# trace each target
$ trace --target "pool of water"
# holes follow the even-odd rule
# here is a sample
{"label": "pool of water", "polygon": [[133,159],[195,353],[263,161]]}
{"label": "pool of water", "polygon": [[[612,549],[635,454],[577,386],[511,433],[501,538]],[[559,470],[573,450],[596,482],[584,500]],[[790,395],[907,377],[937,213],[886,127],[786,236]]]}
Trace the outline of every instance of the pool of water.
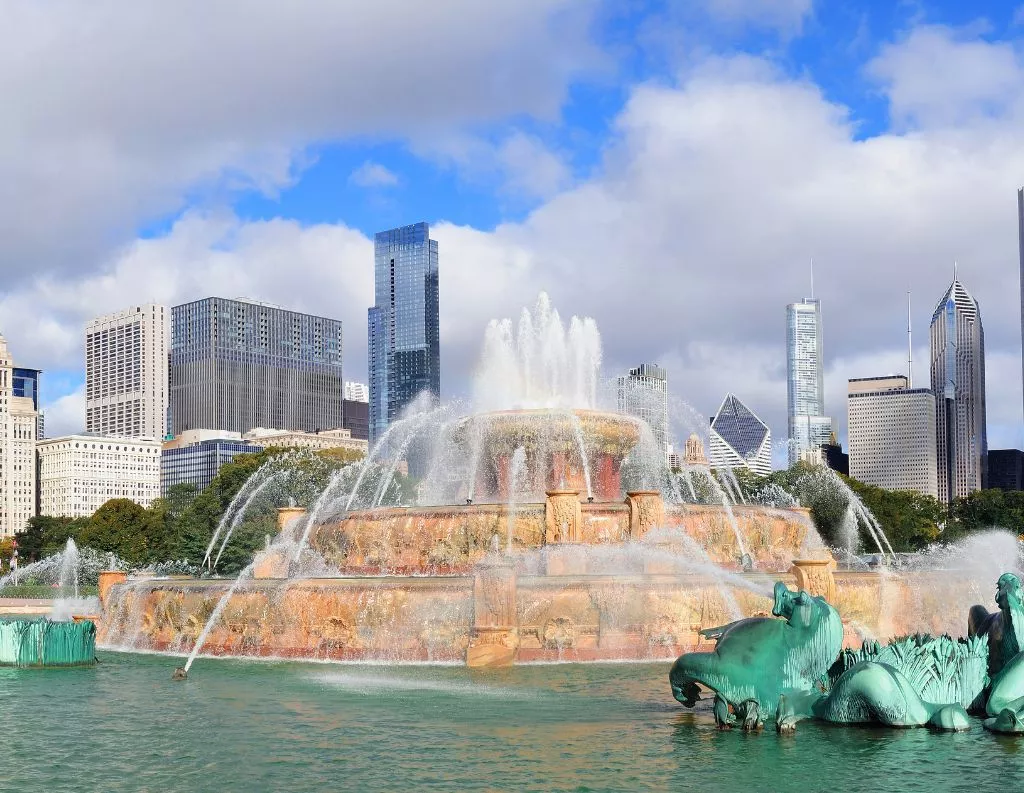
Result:
{"label": "pool of water", "polygon": [[172,682],[169,675],[181,659],[102,652],[98,667],[62,670],[0,670],[0,730],[4,755],[0,789],[16,791],[303,791],[326,790],[379,791],[819,791],[979,791],[1015,788],[1024,770],[1024,740],[989,735],[977,723],[965,734],[939,734],[923,730],[886,730],[802,724],[795,736],[716,731],[710,712],[690,712],[672,701],[667,682],[668,664],[548,665],[478,673],[459,667],[399,667],[322,665],[198,659],[186,682]]}

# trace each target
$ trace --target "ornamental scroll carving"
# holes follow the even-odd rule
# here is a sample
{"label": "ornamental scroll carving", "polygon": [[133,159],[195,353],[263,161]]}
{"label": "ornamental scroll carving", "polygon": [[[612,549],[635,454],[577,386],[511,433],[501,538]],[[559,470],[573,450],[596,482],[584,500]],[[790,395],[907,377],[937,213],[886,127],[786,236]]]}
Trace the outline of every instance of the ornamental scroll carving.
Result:
{"label": "ornamental scroll carving", "polygon": [[794,560],[790,573],[795,576],[798,589],[806,591],[809,595],[822,597],[830,603],[835,604],[837,599],[837,593],[833,570],[835,564],[832,558],[826,559],[802,560]]}
{"label": "ornamental scroll carving", "polygon": [[579,542],[581,535],[582,513],[579,497],[579,491],[561,490],[557,491],[548,491],[545,507],[545,519],[546,525],[545,540],[546,544]]}
{"label": "ornamental scroll carving", "polygon": [[636,540],[641,538],[650,531],[662,525],[664,521],[664,504],[659,491],[637,491],[627,493],[626,502],[629,508],[630,532],[631,539]]}

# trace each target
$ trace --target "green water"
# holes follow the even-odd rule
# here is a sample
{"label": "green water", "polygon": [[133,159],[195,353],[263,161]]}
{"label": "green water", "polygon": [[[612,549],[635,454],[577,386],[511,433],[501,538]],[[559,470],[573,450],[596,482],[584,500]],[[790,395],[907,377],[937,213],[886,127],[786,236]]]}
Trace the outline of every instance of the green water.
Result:
{"label": "green water", "polygon": [[2,791],[382,791],[689,791],[861,791],[955,791],[1018,790],[1024,769],[1024,740],[987,735],[978,724],[967,734],[848,728],[802,724],[796,735],[718,733],[708,712],[688,712],[671,699],[666,678],[669,664],[524,666],[502,672],[474,673],[460,667],[372,667],[197,660],[187,682],[172,682],[169,675],[181,659],[102,653],[98,667],[44,670],[0,669],[0,729],[4,758],[0,781]]}

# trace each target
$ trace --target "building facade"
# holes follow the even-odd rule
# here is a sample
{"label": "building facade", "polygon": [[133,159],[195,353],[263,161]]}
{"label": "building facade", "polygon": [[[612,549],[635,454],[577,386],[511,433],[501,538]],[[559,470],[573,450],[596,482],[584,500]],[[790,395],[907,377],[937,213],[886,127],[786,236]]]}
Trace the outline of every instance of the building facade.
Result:
{"label": "building facade", "polygon": [[935,415],[935,397],[929,389],[911,389],[906,375],[851,379],[848,383],[848,415],[849,475],[862,482],[890,490],[913,491],[934,497],[938,496]]}
{"label": "building facade", "polygon": [[33,406],[37,413],[36,430],[36,441],[45,438],[45,418],[39,404],[41,370],[18,367],[12,369],[13,396],[31,399]]}
{"label": "building facade", "polygon": [[669,452],[668,391],[667,374],[665,368],[649,363],[645,363],[628,371],[628,375],[619,377],[617,381],[617,404],[619,412],[642,419],[650,426],[655,442],[663,449],[667,459]]}
{"label": "building facade", "polygon": [[263,447],[243,439],[239,433],[204,429],[187,430],[163,444],[160,459],[160,476],[161,494],[165,496],[170,488],[179,484],[190,484],[195,486],[197,491],[205,489],[212,481],[221,468],[239,454],[261,452]]}
{"label": "building facade", "polygon": [[155,438],[130,438],[85,434],[47,439],[37,444],[39,463],[40,510],[45,516],[89,517],[108,500],[124,498],[147,508],[160,494],[161,442]]}
{"label": "building facade", "polygon": [[35,371],[14,368],[5,337],[0,336],[0,500],[0,537],[9,537],[25,528],[29,519],[37,514],[37,472],[35,456],[37,416],[34,397],[24,395],[24,383],[19,385],[20,395],[16,393],[15,372]]}
{"label": "building facade", "polygon": [[788,454],[790,466],[800,458],[802,452],[819,449],[830,441],[834,428],[832,419],[825,415],[824,394],[821,300],[811,298],[787,305],[787,402],[789,447]]}
{"label": "building facade", "polygon": [[772,470],[771,434],[769,427],[737,398],[731,394],[727,394],[716,415],[712,418],[709,437],[708,460],[712,468],[746,468],[759,475],[769,475]]}
{"label": "building facade", "polygon": [[1024,452],[1016,449],[988,450],[988,478],[987,487],[999,489],[1006,491],[1019,491],[1024,490]]}
{"label": "building facade", "polygon": [[344,399],[348,401],[355,401],[369,403],[369,388],[367,384],[351,381],[345,381],[344,386]]}
{"label": "building facade", "polygon": [[944,504],[985,486],[987,450],[984,332],[978,303],[955,278],[936,306],[930,324],[930,355],[931,389],[936,401],[935,419],[937,451],[938,497]]}
{"label": "building facade", "polygon": [[368,446],[367,441],[353,438],[349,430],[342,428],[322,431],[317,433],[259,428],[255,428],[242,436],[246,440],[260,444],[264,447],[301,448],[316,450],[342,449],[366,455]]}
{"label": "building facade", "polygon": [[343,406],[343,422],[342,427],[350,432],[352,437],[365,441],[369,439],[369,405],[367,401],[345,399]]}
{"label": "building facade", "polygon": [[370,412],[369,419],[369,441],[374,442],[420,393],[427,392],[436,400],[440,395],[439,305],[438,242],[429,238],[428,223],[418,223],[375,234],[375,305],[368,310],[368,359]]}
{"label": "building facade", "polygon": [[87,324],[85,333],[86,377],[86,431],[110,436],[163,438],[167,431],[169,312],[163,305],[148,304],[136,306],[94,319]]}
{"label": "building facade", "polygon": [[174,435],[193,429],[211,429],[243,433],[257,426],[309,431],[340,427],[343,420],[342,321],[309,315],[258,302],[217,298],[207,298],[172,308],[170,360],[170,415]]}

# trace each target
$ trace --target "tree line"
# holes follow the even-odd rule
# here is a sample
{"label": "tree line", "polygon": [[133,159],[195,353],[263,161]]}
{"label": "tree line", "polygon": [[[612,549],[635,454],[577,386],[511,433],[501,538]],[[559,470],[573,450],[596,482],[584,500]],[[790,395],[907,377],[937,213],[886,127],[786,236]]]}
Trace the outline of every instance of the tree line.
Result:
{"label": "tree line", "polygon": [[[280,458],[286,449],[269,448],[257,453],[240,454],[220,469],[209,486],[200,491],[192,484],[177,484],[146,508],[128,499],[117,498],[107,501],[92,516],[79,518],[40,516],[33,517],[24,531],[15,536],[22,565],[62,550],[70,537],[79,546],[114,555],[133,568],[174,560],[199,565],[221,518],[238,492],[254,472],[266,463]],[[276,508],[281,502],[281,492],[269,491],[266,498],[256,500],[236,528],[217,569],[228,574],[237,572],[250,561],[255,551],[264,545],[266,537],[277,534]],[[359,458],[361,454],[349,450],[331,449],[291,458],[285,464],[289,471],[287,496],[299,506],[309,506],[326,486],[334,472]]]}
{"label": "tree line", "polygon": [[[239,455],[222,467],[209,486],[199,492],[192,484],[175,485],[147,509],[127,499],[110,499],[88,518],[36,516],[16,538],[22,564],[61,551],[70,537],[80,546],[114,554],[133,568],[173,560],[199,565],[221,518],[242,486],[258,468],[288,450],[268,449],[258,453]],[[1024,534],[1024,491],[979,490],[955,501],[949,509],[933,497],[907,491],[889,491],[800,463],[762,478],[743,469],[735,472],[745,499],[759,501],[775,487],[810,508],[812,519],[826,543],[840,547],[849,498],[838,482],[845,483],[874,514],[896,552],[913,552],[937,541],[950,542],[974,531],[997,527]],[[236,528],[217,569],[226,574],[236,573],[250,561],[254,552],[265,544],[265,538],[276,534],[276,508],[282,500],[271,497],[255,502]],[[359,458],[359,454],[344,450],[325,450],[289,460],[288,496],[299,506],[310,506],[336,471]],[[415,483],[399,474],[396,478],[397,491],[402,500],[409,498]],[[858,524],[861,549],[871,551],[875,545],[865,525]],[[12,547],[9,541],[0,545],[0,558],[9,559]]]}

